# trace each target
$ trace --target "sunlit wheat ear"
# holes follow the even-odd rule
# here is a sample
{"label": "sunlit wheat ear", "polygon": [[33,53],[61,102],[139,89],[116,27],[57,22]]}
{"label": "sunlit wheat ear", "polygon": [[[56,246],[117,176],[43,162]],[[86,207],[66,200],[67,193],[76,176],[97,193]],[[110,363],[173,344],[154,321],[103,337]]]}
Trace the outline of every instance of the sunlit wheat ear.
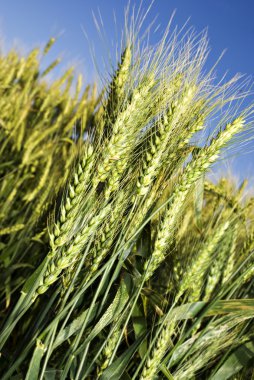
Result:
{"label": "sunlit wheat ear", "polygon": [[112,211],[109,219],[102,225],[101,229],[98,233],[95,238],[95,243],[91,253],[91,265],[89,269],[88,277],[92,276],[96,271],[101,263],[108,254],[114,240],[116,234],[119,229],[119,223],[121,218],[122,218],[127,204],[124,192],[118,194],[118,197],[112,208]]}
{"label": "sunlit wheat ear", "polygon": [[128,83],[132,77],[131,65],[132,63],[132,48],[130,42],[126,42],[126,46],[121,56],[121,58],[117,68],[110,82],[111,83],[106,84],[103,91],[106,95],[102,97],[103,100],[96,118],[95,129],[94,131],[95,135],[94,139],[96,146],[100,147],[100,146],[105,139],[109,139],[112,132],[112,126],[116,119],[118,114],[123,110],[126,105],[126,99],[128,95]]}
{"label": "sunlit wheat ear", "polygon": [[246,283],[251,280],[253,279],[254,275],[254,266],[253,262],[249,264],[244,273],[243,282]]}
{"label": "sunlit wheat ear", "polygon": [[237,252],[236,249],[237,241],[239,237],[239,233],[238,228],[239,230],[239,225],[236,221],[232,228],[231,237],[231,241],[230,239],[228,250],[225,256],[225,264],[223,268],[222,284],[226,283],[234,273],[234,269],[236,262],[236,256]]}
{"label": "sunlit wheat ear", "polygon": [[[223,201],[227,206],[236,211],[236,210],[240,212],[239,217],[242,212],[241,207],[241,201],[245,187],[246,187],[247,183],[248,182],[244,181],[243,182],[240,187],[236,194],[232,195],[232,194],[229,195],[227,191],[218,184],[219,185],[216,185],[210,182],[206,181],[204,185],[205,187],[205,191],[214,195],[218,198],[216,199]],[[223,182],[222,179],[221,182]]]}
{"label": "sunlit wheat ear", "polygon": [[132,49],[129,42],[121,55],[121,60],[109,86],[108,92],[105,109],[105,121],[104,119],[106,137],[108,137],[108,133],[107,128],[111,128],[111,125],[114,124],[118,114],[124,106],[125,102],[126,95],[125,91],[127,90],[127,84],[130,79],[131,73],[132,53]]}
{"label": "sunlit wheat ear", "polygon": [[155,241],[154,248],[151,258],[147,260],[144,266],[145,274],[147,280],[149,279],[160,264],[164,260],[167,247],[171,244],[174,236],[174,231],[178,218],[187,195],[194,182],[215,162],[219,155],[220,151],[231,138],[243,128],[243,119],[240,117],[227,125],[223,131],[219,132],[217,136],[211,142],[209,146],[202,148],[199,152],[185,168],[176,185],[174,190],[168,207],[164,214],[163,220],[159,227],[158,233]]}
{"label": "sunlit wheat ear", "polygon": [[254,263],[253,265],[254,259],[253,255],[254,247],[254,232],[253,230],[249,236],[248,236],[240,253],[240,260],[242,261],[246,259],[250,256],[250,259],[245,266],[243,270],[243,280],[245,283],[252,279],[254,275]]}
{"label": "sunlit wheat ear", "polygon": [[89,239],[95,232],[99,226],[108,215],[110,210],[110,205],[105,207],[96,215],[74,236],[70,242],[68,246],[64,246],[57,251],[50,254],[50,261],[45,272],[43,277],[40,282],[39,286],[36,292],[37,294],[41,294],[45,292],[49,287],[52,284],[58,279],[63,270],[71,266],[78,258],[79,253],[83,250]]}
{"label": "sunlit wheat ear", "polygon": [[[105,208],[111,211],[108,212],[108,216],[95,231],[93,230],[94,235],[93,238],[93,245],[89,251],[87,259],[87,263],[86,268],[82,269],[81,277],[83,283],[88,282],[91,277],[95,274],[100,265],[108,254],[110,253],[110,249],[119,230],[121,225],[118,220],[123,216],[128,200],[124,191],[120,192],[120,190],[116,199],[114,203]],[[75,265],[74,265],[67,268],[63,277],[63,286],[65,290],[69,287],[73,276],[75,272]],[[81,259],[82,255],[82,247],[86,241],[84,238],[81,241],[82,246],[81,245],[77,246],[78,251],[76,251],[76,258],[74,263],[76,263]],[[88,226],[87,233],[91,227],[88,222]]]}
{"label": "sunlit wheat ear", "polygon": [[68,186],[67,190],[67,194],[61,205],[60,210],[60,214],[58,219],[55,223],[53,231],[50,235],[50,242],[52,250],[54,250],[58,247],[60,247],[66,243],[71,235],[74,227],[73,225],[76,217],[79,210],[79,205],[83,194],[84,196],[89,185],[91,171],[93,163],[93,149],[92,145],[87,145],[80,161],[75,170],[71,181]]}
{"label": "sunlit wheat ear", "polygon": [[138,236],[136,233],[138,231],[149,215],[149,214],[155,205],[157,200],[160,199],[161,196],[168,184],[163,175],[158,177],[146,197],[142,197],[140,203],[135,202],[137,198],[136,188],[135,193],[132,198],[132,202],[138,203],[133,212],[133,213],[130,225],[128,226],[126,235],[127,241],[129,241],[130,247],[135,242]]}
{"label": "sunlit wheat ear", "polygon": [[14,233],[23,229],[26,226],[23,224],[18,224],[4,228],[0,229],[0,236],[7,235]]}
{"label": "sunlit wheat ear", "polygon": [[[187,88],[183,95],[176,101],[171,104],[167,113],[160,121],[159,119],[157,126],[155,134],[151,137],[151,141],[143,159],[142,168],[137,185],[139,195],[144,195],[148,192],[152,182],[158,171],[163,164],[163,160],[166,152],[170,143],[169,139],[172,133],[174,133],[174,128],[179,118],[188,108],[189,103],[191,102],[193,97],[195,93],[195,86],[187,86]],[[175,84],[176,89],[171,90],[174,92],[180,84],[179,82]]]}
{"label": "sunlit wheat ear", "polygon": [[49,174],[52,163],[52,158],[54,158],[50,156],[47,161],[43,172],[35,189],[25,196],[24,199],[27,202],[31,202],[44,187],[48,179]]}
{"label": "sunlit wheat ear", "polygon": [[202,108],[205,107],[205,100],[201,99],[196,101],[189,110],[189,112],[191,115],[190,119],[186,118],[186,123],[183,123],[182,127],[179,130],[179,136],[176,132],[174,138],[175,139],[173,147],[174,149],[167,158],[167,162],[171,167],[176,160],[177,162],[179,152],[186,150],[191,142],[192,138],[197,134],[195,133],[202,131],[205,127],[205,121],[210,111],[208,106],[207,110]]}
{"label": "sunlit wheat ear", "polygon": [[103,152],[101,160],[97,168],[97,175],[93,181],[95,187],[100,182],[104,182],[109,178],[114,179],[108,183],[107,193],[113,192],[118,185],[119,178],[126,167],[127,162],[129,158],[129,155],[133,148],[133,143],[137,135],[146,124],[147,114],[147,105],[150,103],[152,95],[151,90],[155,83],[153,77],[148,77],[144,82],[134,89],[130,100],[125,110],[119,113],[112,128],[112,134],[110,139],[103,148]]}
{"label": "sunlit wheat ear", "polygon": [[[209,272],[207,278],[204,300],[207,301],[211,298],[216,288],[216,286],[220,284],[220,281],[223,275],[224,278],[228,278],[228,274],[226,274],[224,268],[228,268],[227,272],[232,272],[228,269],[231,267],[231,263],[234,259],[234,249],[232,253],[232,248],[236,248],[234,246],[235,235],[237,234],[237,229],[238,227],[236,222],[231,227],[234,233],[232,233],[231,229],[227,229],[222,237],[221,242],[215,249],[215,255],[211,255],[210,257],[207,257],[207,263],[209,263]],[[206,269],[207,265],[203,268]]]}
{"label": "sunlit wheat ear", "polygon": [[46,44],[43,50],[43,55],[49,54],[48,53],[49,51],[55,43],[56,42],[56,38],[55,37],[51,37],[47,43]]}
{"label": "sunlit wheat ear", "polygon": [[[220,223],[214,232],[212,236],[208,238],[208,240],[197,254],[194,258],[189,270],[186,270],[179,289],[178,293],[176,297],[178,299],[188,288],[189,292],[189,298],[188,298],[190,302],[194,302],[199,301],[203,290],[202,286],[204,279],[205,274],[211,264],[213,257],[214,252],[230,225],[229,221],[223,222],[225,223]],[[195,279],[195,281],[192,280]]]}
{"label": "sunlit wheat ear", "polygon": [[173,333],[175,329],[175,321],[167,321],[163,322],[163,326],[159,335],[155,343],[151,354],[148,358],[143,369],[140,379],[143,380],[151,380],[155,379],[161,363],[163,358],[167,352],[171,344],[172,344],[171,339]]}

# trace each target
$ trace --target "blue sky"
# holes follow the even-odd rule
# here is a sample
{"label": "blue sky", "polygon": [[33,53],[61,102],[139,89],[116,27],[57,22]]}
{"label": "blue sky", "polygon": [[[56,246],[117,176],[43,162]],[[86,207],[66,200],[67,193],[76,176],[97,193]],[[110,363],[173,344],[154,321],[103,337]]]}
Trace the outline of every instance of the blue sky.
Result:
{"label": "blue sky", "polygon": [[[98,15],[98,8],[102,16],[105,32],[109,44],[114,44],[118,33],[123,25],[123,11],[129,0],[58,0],[50,1],[14,0],[6,1],[0,0],[0,34],[7,50],[15,42],[24,52],[37,45],[42,45],[52,36],[59,36],[59,39],[52,52],[52,58],[61,54],[66,64],[78,63],[78,70],[82,71],[88,82],[95,78],[95,72],[90,55],[88,43],[81,28],[84,28],[89,38],[89,42],[93,42],[96,47],[97,60],[101,59],[101,47],[92,16],[92,10]],[[182,26],[190,16],[189,25],[193,25],[198,32],[207,27],[211,50],[208,64],[214,63],[223,50],[228,49],[217,69],[218,75],[221,75],[227,71],[232,75],[238,72],[253,76],[254,70],[254,0],[156,0],[147,18],[147,24],[157,16],[156,24],[160,24],[161,32],[165,28],[174,9],[176,9],[174,23]],[[236,174],[242,177],[246,175],[251,177],[254,173],[254,152],[237,157],[233,166]],[[137,0],[130,0],[130,6],[141,3]],[[117,20],[117,28],[114,24],[113,12],[115,12]],[[143,2],[145,7],[149,4],[148,0]]]}

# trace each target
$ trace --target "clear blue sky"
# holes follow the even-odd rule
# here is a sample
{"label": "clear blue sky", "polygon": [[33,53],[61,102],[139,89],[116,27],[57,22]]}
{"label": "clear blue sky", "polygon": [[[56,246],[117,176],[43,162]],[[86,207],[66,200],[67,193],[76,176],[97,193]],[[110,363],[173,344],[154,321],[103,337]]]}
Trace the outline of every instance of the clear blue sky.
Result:
{"label": "clear blue sky", "polygon": [[[41,1],[23,0],[0,0],[0,34],[4,40],[7,49],[12,45],[14,41],[26,51],[37,44],[42,45],[52,36],[61,35],[52,53],[53,57],[61,53],[66,63],[79,62],[79,69],[85,74],[87,82],[94,79],[94,71],[90,56],[88,44],[81,28],[83,27],[91,40],[97,47],[96,52],[100,51],[100,47],[92,16],[92,9],[97,13],[98,7],[102,16],[106,35],[110,42],[116,40],[116,30],[113,19],[113,11],[115,11],[119,31],[123,22],[123,11],[129,0],[45,0]],[[166,26],[174,9],[176,9],[175,24],[182,25],[190,17],[189,25],[193,25],[197,31],[202,31],[207,26],[211,50],[209,63],[214,62],[225,48],[227,51],[219,65],[217,72],[222,75],[226,71],[233,75],[238,72],[253,76],[254,70],[254,0],[156,0],[147,19],[147,24],[157,15],[157,23],[161,25],[161,31]],[[254,175],[254,153],[252,152],[237,159],[234,168],[235,172],[240,175]],[[131,5],[140,4],[139,0],[130,0]],[[150,3],[144,0],[144,8]]]}

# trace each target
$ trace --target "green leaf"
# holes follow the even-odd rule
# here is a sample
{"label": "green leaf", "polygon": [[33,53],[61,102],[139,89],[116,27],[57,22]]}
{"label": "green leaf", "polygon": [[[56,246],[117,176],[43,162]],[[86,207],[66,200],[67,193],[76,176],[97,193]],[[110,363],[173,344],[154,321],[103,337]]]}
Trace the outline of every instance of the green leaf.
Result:
{"label": "green leaf", "polygon": [[61,373],[61,371],[59,370],[49,368],[45,371],[44,376],[44,380],[57,380],[55,379],[59,378],[59,373]]}
{"label": "green leaf", "polygon": [[102,329],[113,321],[123,310],[129,298],[128,291],[126,286],[125,281],[121,281],[121,282],[120,286],[112,303],[104,313],[103,315],[99,321],[92,330],[92,331],[89,335],[86,341],[88,342],[92,340]]}
{"label": "green leaf", "polygon": [[160,367],[160,369],[168,380],[174,380],[174,378],[167,368],[163,363]]}
{"label": "green leaf", "polygon": [[23,347],[18,357],[12,364],[8,370],[4,375],[2,379],[3,380],[9,380],[14,372],[15,371],[20,367],[23,362],[27,357],[31,349],[34,345],[35,341],[37,342],[36,338],[40,332],[40,328],[41,324],[51,308],[53,303],[54,303],[55,299],[58,294],[56,291],[55,294],[50,298],[44,306],[43,311],[40,315],[40,316],[37,320],[35,327],[34,334],[34,339],[31,339],[27,345]]}
{"label": "green leaf", "polygon": [[22,288],[20,297],[14,309],[10,315],[0,335],[0,348],[2,348],[9,336],[20,319],[31,305],[31,301],[35,291],[36,287],[39,282],[41,277],[46,269],[49,258],[45,257],[43,261],[25,283]]}
{"label": "green leaf", "polygon": [[[92,330],[86,340],[87,343],[94,338],[100,331],[112,321],[115,317],[121,313],[128,299],[127,287],[125,282],[123,280],[118,290],[112,303],[105,312],[101,318]],[[81,329],[88,312],[90,313],[88,323],[92,321],[96,314],[100,306],[99,302],[95,304],[95,305],[92,311],[88,308],[78,317],[70,324],[63,330],[59,333],[54,343],[54,349],[75,334]]]}
{"label": "green leaf", "polygon": [[[143,304],[140,304],[136,303],[132,315],[132,319],[134,331],[136,339],[138,339],[141,335],[142,337],[147,330],[147,326],[146,319],[144,313]],[[145,340],[142,343],[139,348],[139,354],[142,359],[147,351],[147,340],[143,339]]]}
{"label": "green leaf", "polygon": [[34,380],[38,379],[40,367],[41,360],[44,354],[46,348],[45,347],[42,342],[38,339],[36,343],[36,347],[33,354],[25,380]]}
{"label": "green leaf", "polygon": [[207,303],[202,301],[193,303],[185,304],[175,308],[171,310],[170,316],[175,318],[177,320],[183,320],[193,318],[205,307],[207,306],[207,310],[205,312],[204,316],[213,316],[225,314],[242,314],[250,316],[254,315],[254,299],[235,299],[231,300],[219,300],[211,304],[211,306]]}
{"label": "green leaf", "polygon": [[131,377],[127,374],[129,373],[125,372],[121,375],[121,380],[131,380]]}
{"label": "green leaf", "polygon": [[[81,329],[83,322],[86,318],[88,311],[89,313],[89,308],[88,308],[79,316],[71,323],[64,329],[59,332],[54,343],[54,349],[60,345],[65,341],[71,337],[73,335],[74,335]],[[96,315],[98,311],[100,306],[99,303],[96,303],[93,308],[88,319],[88,323],[90,323]]]}
{"label": "green leaf", "polygon": [[21,292],[24,294],[28,295],[26,296],[31,296],[33,293],[35,289],[37,284],[38,284],[41,277],[46,269],[49,259],[50,258],[46,257],[45,258],[41,264],[39,266],[28,279],[25,283],[23,287]]}
{"label": "green leaf", "polygon": [[210,380],[225,380],[230,379],[233,375],[237,373],[242,369],[251,365],[253,365],[254,355],[254,342],[253,341],[247,343],[240,346],[232,353],[218,370],[215,374],[210,377]]}
{"label": "green leaf", "polygon": [[254,315],[254,299],[233,299],[231,300],[220,300],[216,301],[208,311],[206,315],[229,314],[238,314],[250,315],[248,316]]}

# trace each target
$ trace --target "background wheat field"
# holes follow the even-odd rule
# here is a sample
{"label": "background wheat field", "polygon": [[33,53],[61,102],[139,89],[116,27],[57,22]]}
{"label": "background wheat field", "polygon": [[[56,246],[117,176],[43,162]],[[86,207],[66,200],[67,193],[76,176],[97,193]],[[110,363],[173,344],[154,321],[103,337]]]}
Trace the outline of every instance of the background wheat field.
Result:
{"label": "background wheat field", "polygon": [[197,33],[192,27],[175,28],[169,23],[158,44],[150,44],[151,27],[142,30],[147,8],[138,12],[126,11],[117,66],[102,78],[103,87],[94,82],[85,87],[81,76],[72,67],[60,75],[50,76],[60,62],[57,58],[45,68],[43,63],[57,41],[52,37],[43,49],[35,48],[27,55],[22,55],[16,48],[0,56],[0,308],[0,367],[1,379],[49,380],[80,379],[125,380],[254,379],[254,199],[250,191],[246,191],[247,179],[240,183],[225,175],[212,182],[209,175],[215,164],[221,165],[226,158],[241,154],[253,139],[253,98],[250,79],[238,74],[228,79],[215,77],[216,61],[209,71],[205,66],[209,50],[207,32]]}

